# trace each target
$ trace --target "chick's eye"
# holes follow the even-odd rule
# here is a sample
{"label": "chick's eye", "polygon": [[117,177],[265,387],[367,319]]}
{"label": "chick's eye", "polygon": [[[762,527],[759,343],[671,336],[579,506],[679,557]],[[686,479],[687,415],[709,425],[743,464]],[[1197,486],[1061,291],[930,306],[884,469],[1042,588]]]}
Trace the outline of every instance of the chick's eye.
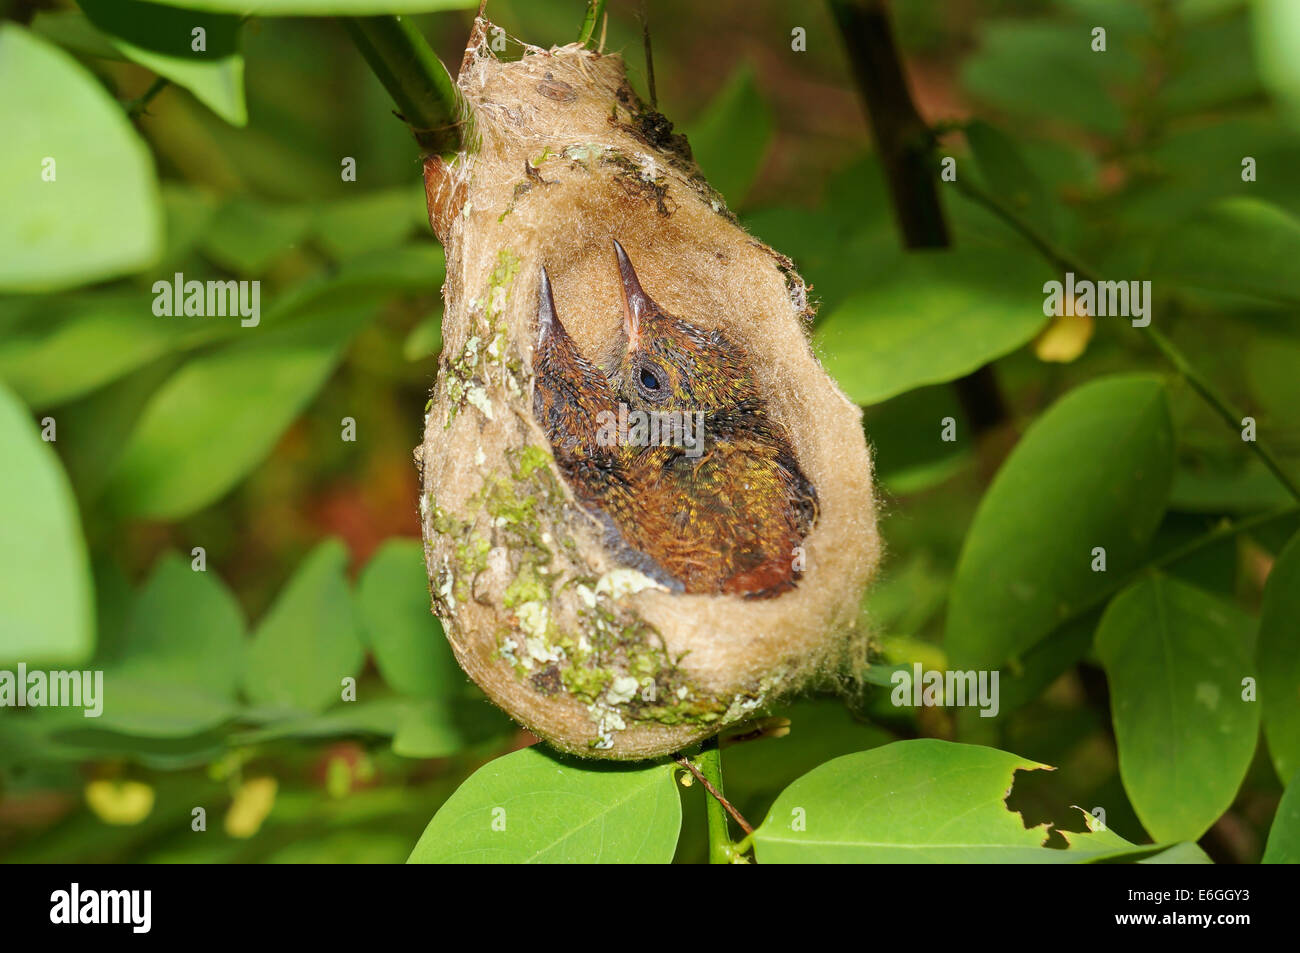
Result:
{"label": "chick's eye", "polygon": [[650,391],[658,391],[660,383],[658,378],[653,371],[646,367],[640,368],[640,380],[641,386]]}

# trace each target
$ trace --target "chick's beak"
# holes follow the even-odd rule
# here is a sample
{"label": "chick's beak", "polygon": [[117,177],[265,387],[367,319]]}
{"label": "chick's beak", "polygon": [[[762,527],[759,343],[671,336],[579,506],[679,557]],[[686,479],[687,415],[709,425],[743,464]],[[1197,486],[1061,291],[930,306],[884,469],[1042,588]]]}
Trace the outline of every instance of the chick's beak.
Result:
{"label": "chick's beak", "polygon": [[556,310],[548,274],[543,265],[540,272],[540,283],[538,307],[538,344],[542,344],[557,328],[563,330],[556,315]]}
{"label": "chick's beak", "polygon": [[620,243],[615,239],[613,244],[621,282],[624,311],[624,329],[628,351],[635,350],[639,345],[642,319],[654,309],[655,305],[642,288],[632,264]]}

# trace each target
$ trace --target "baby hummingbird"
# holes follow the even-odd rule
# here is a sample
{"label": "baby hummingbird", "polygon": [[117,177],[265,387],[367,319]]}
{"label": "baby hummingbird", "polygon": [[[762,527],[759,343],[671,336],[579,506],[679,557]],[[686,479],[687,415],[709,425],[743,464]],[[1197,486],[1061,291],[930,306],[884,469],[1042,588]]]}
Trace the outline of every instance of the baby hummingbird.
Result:
{"label": "baby hummingbird", "polygon": [[796,551],[818,516],[817,493],[798,465],[786,430],[769,415],[746,354],[718,330],[707,330],[665,312],[645,291],[623,247],[613,242],[623,301],[623,326],[601,370],[582,356],[558,320],[544,268],[539,303],[539,343],[533,359],[535,376],[534,411],[550,439],[557,463],[582,504],[605,524],[609,540],[632,564],[675,589],[692,593],[727,593],[762,599],[795,587],[802,573]]}

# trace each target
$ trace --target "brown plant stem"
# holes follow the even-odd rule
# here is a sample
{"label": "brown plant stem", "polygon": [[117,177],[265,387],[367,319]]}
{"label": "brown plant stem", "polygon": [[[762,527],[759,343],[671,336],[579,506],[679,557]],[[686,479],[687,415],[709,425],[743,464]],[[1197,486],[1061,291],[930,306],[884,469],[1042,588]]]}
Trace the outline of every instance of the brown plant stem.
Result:
{"label": "brown plant stem", "polygon": [[[892,207],[905,247],[911,249],[942,248],[951,246],[951,236],[938,195],[931,157],[931,131],[914,104],[884,0],[827,0],[848,49],[850,63],[888,183]],[[971,430],[977,437],[994,430],[1009,420],[1009,412],[992,365],[986,365],[953,383]]]}

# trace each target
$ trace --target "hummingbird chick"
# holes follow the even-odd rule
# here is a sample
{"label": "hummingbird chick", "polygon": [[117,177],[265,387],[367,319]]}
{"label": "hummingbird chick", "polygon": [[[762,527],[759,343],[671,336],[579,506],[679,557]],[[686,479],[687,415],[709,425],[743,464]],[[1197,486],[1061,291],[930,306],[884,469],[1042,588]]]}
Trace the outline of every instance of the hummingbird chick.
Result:
{"label": "hummingbird chick", "polygon": [[770,417],[747,356],[720,331],[704,329],[665,312],[644,290],[623,247],[613,242],[622,291],[623,321],[611,350],[600,367],[583,356],[558,319],[547,273],[543,267],[538,309],[538,343],[533,356],[535,416],[546,432],[557,463],[581,505],[605,526],[607,543],[621,558],[677,591],[771,597],[795,587],[802,573],[796,552],[819,514],[816,491],[800,469],[785,427]]}

